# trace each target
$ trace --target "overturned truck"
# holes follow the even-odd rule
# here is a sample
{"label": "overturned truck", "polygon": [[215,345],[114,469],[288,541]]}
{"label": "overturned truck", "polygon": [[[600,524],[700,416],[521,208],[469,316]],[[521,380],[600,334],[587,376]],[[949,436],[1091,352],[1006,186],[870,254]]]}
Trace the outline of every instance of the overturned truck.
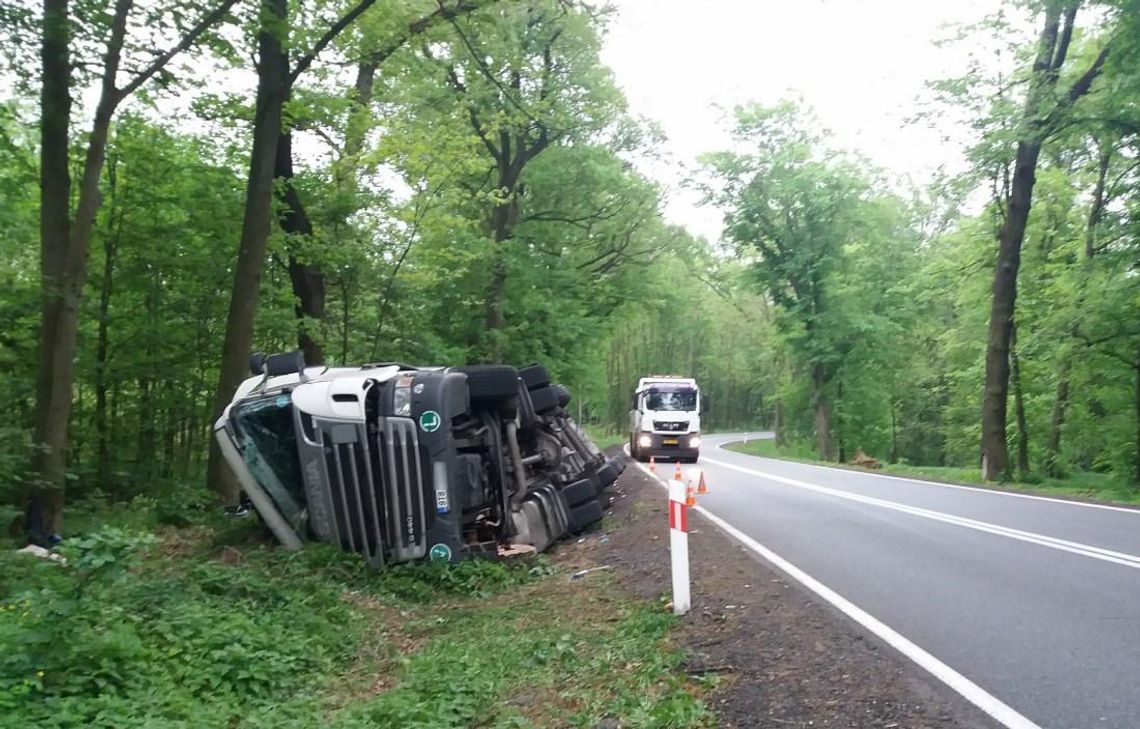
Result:
{"label": "overturned truck", "polygon": [[399,363],[370,364],[357,367],[307,367],[300,353],[252,356],[250,366],[255,376],[244,381],[215,425],[216,439],[254,508],[284,546],[297,549],[312,538],[362,554],[372,567],[424,559],[447,561],[532,550],[543,551],[563,536],[581,531],[601,519],[610,499],[608,491],[625,464],[605,457],[567,413],[570,392],[552,381],[541,364],[520,368],[503,365],[455,367],[415,367]]}

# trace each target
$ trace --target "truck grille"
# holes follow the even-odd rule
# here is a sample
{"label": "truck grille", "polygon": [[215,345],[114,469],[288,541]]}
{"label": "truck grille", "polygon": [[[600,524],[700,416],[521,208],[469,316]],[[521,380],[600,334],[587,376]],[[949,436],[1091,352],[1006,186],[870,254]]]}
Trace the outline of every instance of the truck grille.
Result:
{"label": "truck grille", "polygon": [[688,422],[662,421],[654,421],[654,430],[662,432],[685,432],[688,428]]}
{"label": "truck grille", "polygon": [[426,552],[426,521],[425,494],[429,491],[420,457],[414,422],[409,419],[395,418],[380,418],[375,438],[369,439],[365,425],[322,421],[315,422],[321,434],[333,514],[334,537],[344,549],[363,553],[373,566],[381,566],[389,560],[406,561],[423,557]]}

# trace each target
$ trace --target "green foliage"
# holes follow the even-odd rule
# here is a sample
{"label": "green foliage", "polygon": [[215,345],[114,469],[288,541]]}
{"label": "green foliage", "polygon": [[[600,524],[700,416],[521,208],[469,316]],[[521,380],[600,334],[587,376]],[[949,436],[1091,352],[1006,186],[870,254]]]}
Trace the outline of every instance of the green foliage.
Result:
{"label": "green foliage", "polygon": [[[452,566],[433,564],[403,566],[377,575],[358,557],[321,544],[296,553],[246,546],[218,551],[203,528],[164,531],[161,543],[151,534],[114,527],[69,541],[66,565],[7,551],[0,554],[0,702],[5,722],[46,726],[280,726],[411,726],[530,725],[510,699],[540,690],[552,703],[536,707],[546,724],[566,721],[565,707],[575,707],[573,725],[592,726],[601,716],[615,716],[632,726],[696,726],[708,715],[676,671],[681,656],[663,645],[674,619],[649,606],[628,603],[603,580],[569,583],[546,560],[499,563],[475,560]],[[373,680],[395,684],[387,690],[372,689]]]}
{"label": "green foliage", "polygon": [[539,557],[531,562],[522,560],[503,563],[486,560],[470,560],[454,565],[438,563],[396,565],[382,572],[369,589],[379,594],[413,602],[422,602],[437,599],[442,595],[460,595],[484,598],[540,577],[551,574],[552,570],[545,558]]}

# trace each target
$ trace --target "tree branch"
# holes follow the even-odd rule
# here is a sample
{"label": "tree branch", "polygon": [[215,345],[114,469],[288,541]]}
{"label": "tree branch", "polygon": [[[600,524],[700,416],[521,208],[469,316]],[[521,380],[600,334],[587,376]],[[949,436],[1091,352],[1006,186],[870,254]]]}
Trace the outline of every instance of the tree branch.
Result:
{"label": "tree branch", "polygon": [[365,56],[367,62],[378,65],[384,61],[402,47],[415,36],[425,32],[433,27],[440,21],[453,19],[487,6],[498,0],[466,0],[450,8],[445,6],[441,0],[437,10],[410,23],[406,32],[402,34],[386,46]]}
{"label": "tree branch", "polygon": [[361,0],[354,7],[338,19],[317,41],[307,54],[298,59],[297,64],[288,76],[288,85],[291,87],[302,73],[308,69],[317,57],[335,38],[374,4],[376,0]]}
{"label": "tree branch", "polygon": [[212,11],[203,17],[201,21],[187,32],[177,44],[166,51],[153,60],[150,65],[137,74],[129,83],[117,92],[117,101],[124,99],[135,91],[149,79],[164,67],[179,53],[187,49],[195,43],[202,34],[217,22],[236,4],[238,0],[222,0],[221,4]]}
{"label": "tree branch", "polygon": [[1075,17],[1080,3],[1075,2],[1066,9],[1060,38],[1057,44],[1056,50],[1052,61],[1050,67],[1053,72],[1059,72],[1066,59],[1067,53],[1070,46],[1075,22]]}
{"label": "tree branch", "polygon": [[1092,64],[1078,80],[1074,83],[1069,92],[1069,99],[1070,103],[1074,102],[1082,96],[1088,93],[1092,84],[1102,70],[1112,46],[1111,39],[1102,49]]}
{"label": "tree branch", "polygon": [[485,78],[495,85],[507,100],[531,121],[538,123],[538,121],[512,93],[507,89],[486,64],[485,59],[485,54],[481,55],[453,17],[449,21],[456,33]]}

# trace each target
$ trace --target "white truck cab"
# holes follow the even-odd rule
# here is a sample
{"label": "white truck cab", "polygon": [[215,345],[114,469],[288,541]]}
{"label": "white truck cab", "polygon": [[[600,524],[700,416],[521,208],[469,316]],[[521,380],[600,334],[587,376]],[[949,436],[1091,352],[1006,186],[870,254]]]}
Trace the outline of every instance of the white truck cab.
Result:
{"label": "white truck cab", "polygon": [[699,456],[700,442],[700,391],[695,379],[676,376],[651,376],[641,378],[633,395],[630,414],[630,452],[635,459],[645,461],[651,457],[696,462]]}

